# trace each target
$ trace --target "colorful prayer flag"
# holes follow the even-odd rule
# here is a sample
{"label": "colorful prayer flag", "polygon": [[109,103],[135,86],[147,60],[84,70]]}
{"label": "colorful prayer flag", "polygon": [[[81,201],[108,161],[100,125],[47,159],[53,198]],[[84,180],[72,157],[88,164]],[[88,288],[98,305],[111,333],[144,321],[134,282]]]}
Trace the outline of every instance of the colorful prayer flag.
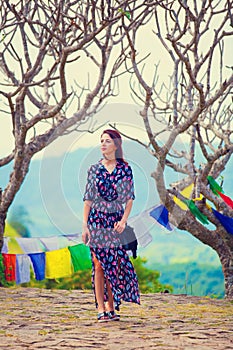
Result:
{"label": "colorful prayer flag", "polygon": [[10,237],[8,241],[8,254],[24,254],[24,252],[18,243],[16,239],[17,238]]}
{"label": "colorful prayer flag", "polygon": [[190,200],[186,199],[188,200],[183,200],[185,204],[186,204],[193,215],[198,219],[199,219],[200,222],[204,224],[209,224],[209,222],[206,216],[202,213],[201,212],[195,204],[193,200]]}
{"label": "colorful prayer flag", "polygon": [[16,284],[26,283],[30,281],[30,258],[25,254],[17,254],[16,257]]}
{"label": "colorful prayer flag", "polygon": [[231,207],[233,210],[233,202],[231,198],[218,191],[217,191],[219,195],[227,205]]}
{"label": "colorful prayer flag", "polygon": [[2,253],[3,258],[4,270],[5,277],[6,281],[10,282],[11,281],[15,281],[16,271],[16,255],[14,254],[8,254]]}
{"label": "colorful prayer flag", "polygon": [[233,234],[233,218],[226,216],[220,213],[214,209],[212,208],[213,213],[215,216],[219,221],[228,233]]}
{"label": "colorful prayer flag", "polygon": [[72,264],[73,264],[74,272],[78,271],[79,270],[83,270],[90,269],[92,265],[91,263],[90,248],[87,246],[83,244],[78,244],[74,246],[69,246],[68,248],[70,252],[71,256]]}
{"label": "colorful prayer flag", "polygon": [[[188,199],[191,198],[194,186],[194,184],[192,183],[181,191],[180,194],[184,197]],[[173,199],[176,204],[183,210],[187,210],[187,205],[185,203],[175,196],[174,195]]]}
{"label": "colorful prayer flag", "polygon": [[207,176],[207,179],[210,186],[210,188],[215,195],[219,196],[219,195],[218,191],[219,192],[223,193],[223,190],[221,186],[216,182],[212,176]]}
{"label": "colorful prayer flag", "polygon": [[46,259],[45,258],[46,263],[45,270],[45,277],[51,279],[59,278],[64,277],[70,276],[72,273],[71,256],[68,248],[64,248],[62,249],[51,251],[49,251],[45,253]]}
{"label": "colorful prayer flag", "polygon": [[171,231],[173,230],[173,226],[170,223],[168,217],[168,211],[164,205],[160,204],[150,211],[150,216],[154,218],[157,222],[163,226],[168,230]]}
{"label": "colorful prayer flag", "polygon": [[43,252],[41,253],[34,253],[28,254],[30,258],[32,263],[35,276],[36,280],[40,281],[41,280],[45,279],[45,253]]}

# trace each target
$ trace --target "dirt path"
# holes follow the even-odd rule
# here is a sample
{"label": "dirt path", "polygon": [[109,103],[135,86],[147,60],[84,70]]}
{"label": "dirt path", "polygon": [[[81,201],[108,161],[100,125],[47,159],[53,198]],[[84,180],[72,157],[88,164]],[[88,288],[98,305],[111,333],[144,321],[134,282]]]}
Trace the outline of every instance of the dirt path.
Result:
{"label": "dirt path", "polygon": [[23,288],[16,288],[12,289],[0,288],[1,307],[0,314],[0,350],[11,349],[17,350],[34,349],[80,349],[127,350],[132,349],[155,350],[224,350],[233,349],[233,303],[229,301],[217,300],[180,295],[160,294],[141,295],[142,305],[140,306],[124,303],[121,308],[121,322],[96,323],[96,312],[92,293],[83,291],[46,290]]}

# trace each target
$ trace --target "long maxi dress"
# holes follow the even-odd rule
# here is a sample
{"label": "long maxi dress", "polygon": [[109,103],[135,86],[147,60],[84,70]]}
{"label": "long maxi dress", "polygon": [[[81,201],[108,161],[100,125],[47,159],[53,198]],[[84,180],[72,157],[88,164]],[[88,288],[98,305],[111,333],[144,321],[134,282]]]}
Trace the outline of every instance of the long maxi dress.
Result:
{"label": "long maxi dress", "polygon": [[[86,187],[83,200],[88,200],[92,202],[88,220],[88,227],[90,231],[90,247],[92,259],[92,287],[95,295],[95,286],[94,281],[95,275],[94,256],[97,258],[103,268],[105,280],[109,280],[113,296],[116,310],[118,310],[122,300],[135,303],[140,304],[140,299],[138,281],[136,273],[127,253],[120,243],[119,234],[114,229],[114,223],[120,221],[124,213],[124,206],[129,199],[135,199],[134,186],[132,170],[128,163],[118,160],[112,173],[109,173],[100,160],[97,164],[91,165],[88,172]],[[104,301],[108,300],[107,288],[105,282]]]}

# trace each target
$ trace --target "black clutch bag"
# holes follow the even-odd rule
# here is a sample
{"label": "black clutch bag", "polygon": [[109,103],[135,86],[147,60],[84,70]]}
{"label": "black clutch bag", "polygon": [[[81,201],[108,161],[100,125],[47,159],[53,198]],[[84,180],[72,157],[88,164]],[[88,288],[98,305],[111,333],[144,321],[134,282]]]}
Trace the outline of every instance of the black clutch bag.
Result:
{"label": "black clutch bag", "polygon": [[132,227],[127,225],[126,226],[124,230],[120,235],[119,233],[120,239],[120,243],[121,241],[122,247],[126,250],[131,250],[133,255],[134,260],[136,257],[137,259],[137,250],[138,242],[134,231]]}

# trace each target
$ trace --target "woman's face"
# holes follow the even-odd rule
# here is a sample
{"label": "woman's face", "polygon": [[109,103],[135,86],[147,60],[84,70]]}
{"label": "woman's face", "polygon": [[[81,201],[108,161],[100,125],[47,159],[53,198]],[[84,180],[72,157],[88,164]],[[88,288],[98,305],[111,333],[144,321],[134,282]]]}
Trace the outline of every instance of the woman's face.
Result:
{"label": "woman's face", "polygon": [[115,152],[117,148],[113,140],[108,134],[104,133],[101,137],[101,151],[103,155],[104,156],[109,159],[114,159],[115,157]]}

